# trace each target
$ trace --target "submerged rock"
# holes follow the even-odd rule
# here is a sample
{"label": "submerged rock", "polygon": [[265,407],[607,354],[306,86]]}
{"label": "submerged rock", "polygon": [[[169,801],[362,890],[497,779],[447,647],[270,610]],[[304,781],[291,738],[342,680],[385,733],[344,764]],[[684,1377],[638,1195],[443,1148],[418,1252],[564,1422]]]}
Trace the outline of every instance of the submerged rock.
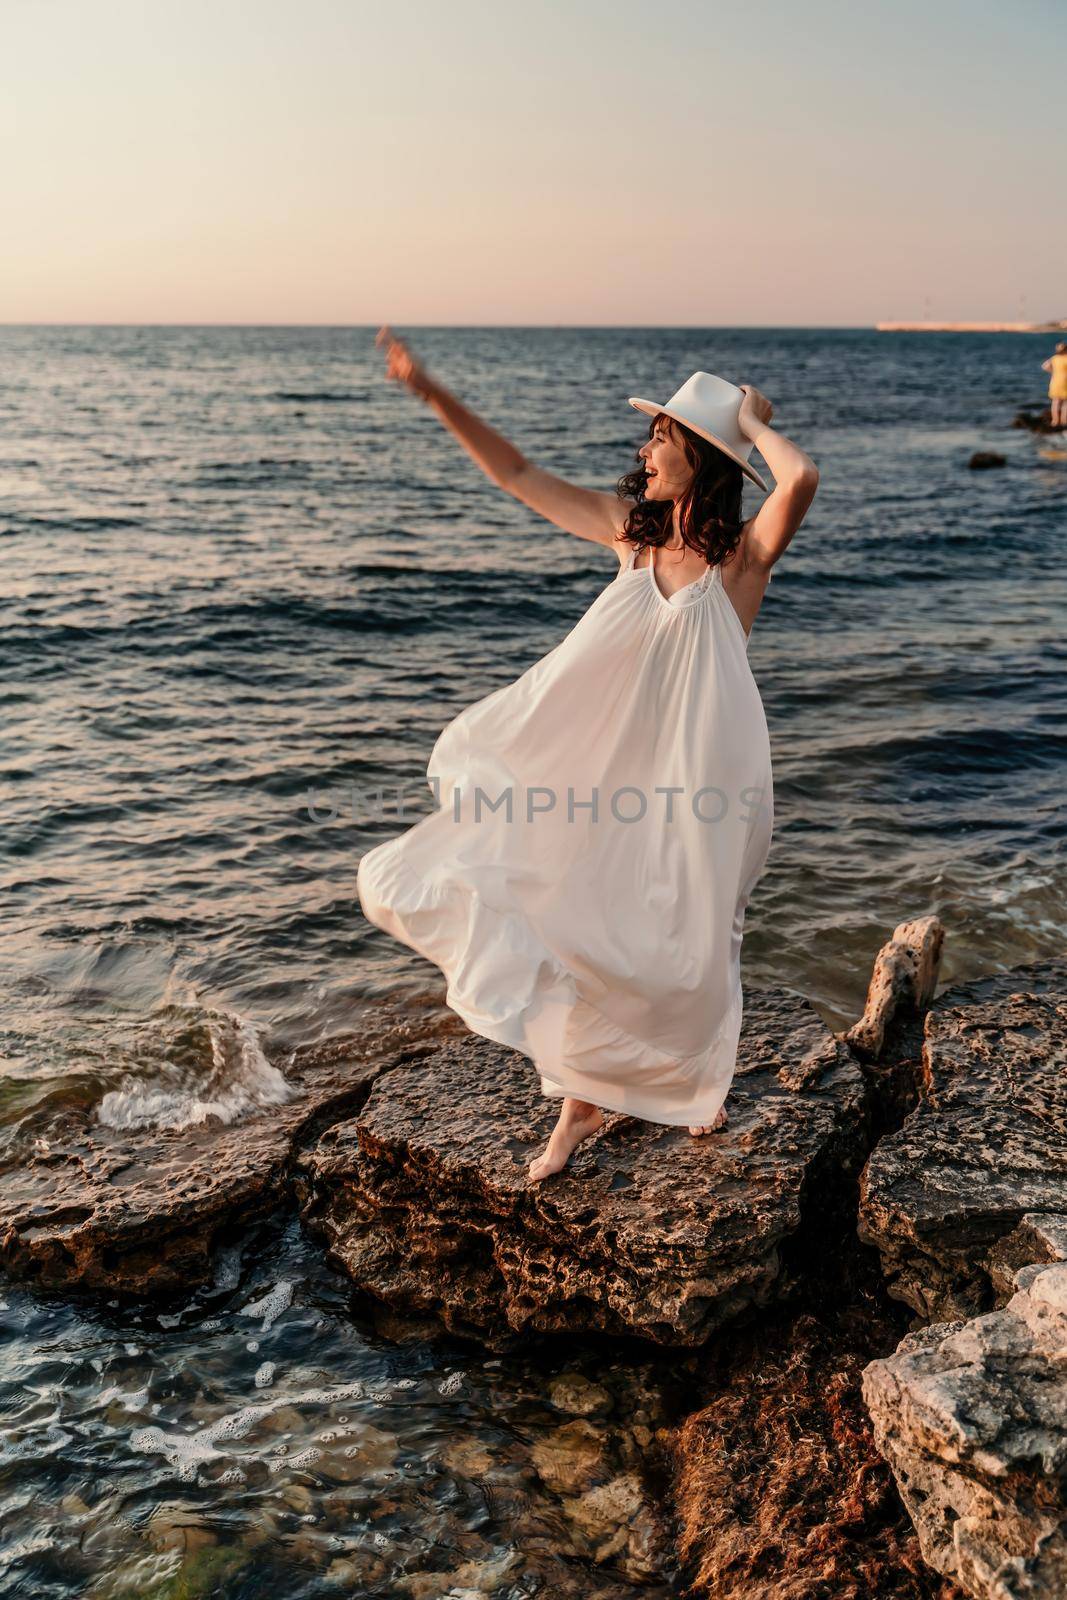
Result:
{"label": "submerged rock", "polygon": [[518,1334],[578,1331],[635,1334],[665,1345],[697,1345],[738,1313],[769,1301],[781,1287],[781,1249],[809,1214],[829,1206],[840,1174],[857,1171],[866,1149],[867,1107],[863,1073],[809,1004],[785,991],[747,993],[737,1072],[727,1103],[728,1128],[697,1139],[686,1131],[615,1115],[580,1148],[562,1174],[532,1185],[525,1170],[553,1127],[559,1104],[543,1098],[527,1058],[473,1035],[441,1044],[411,1067],[395,1067],[379,1076],[361,1113],[331,1127],[299,1157],[296,1182],[305,1222],[327,1242],[330,1257],[363,1290],[391,1305],[438,1315],[449,1330],[504,1347]]}
{"label": "submerged rock", "polygon": [[289,1054],[279,1062],[290,1094],[286,1101],[227,1122],[213,1115],[189,1127],[119,1128],[100,1122],[93,1104],[68,1108],[39,1129],[30,1149],[17,1151],[4,1175],[0,1203],[0,1265],[10,1276],[50,1287],[69,1286],[135,1296],[166,1295],[211,1280],[215,1241],[227,1226],[274,1210],[289,1195],[289,1163],[295,1145],[316,1135],[324,1122],[361,1106],[380,1067],[420,1048],[414,1024],[387,1020],[374,1032]]}
{"label": "submerged rock", "polygon": [[936,998],[925,1017],[920,1101],[899,1130],[878,1142],[861,1179],[859,1235],[879,1250],[891,1294],[906,1302],[926,1321],[972,1316],[992,1308],[998,1293],[994,1278],[998,1246],[1029,1213],[1067,1214],[1067,961],[1049,960],[955,987]]}
{"label": "submerged rock", "polygon": [[994,451],[978,451],[973,453],[968,462],[968,467],[973,470],[979,470],[1002,467],[1006,465],[1007,459],[1004,455]]}
{"label": "submerged rock", "polygon": [[[907,1335],[893,1356],[869,1364],[862,1387],[881,1451],[889,1461],[918,1534],[924,1559],[979,1600],[1061,1600],[1067,1592],[1067,1262],[1024,1267],[1016,1275],[1018,1289],[1004,1308],[973,1319],[939,1324]],[[1061,1239],[1067,1218],[1060,1218]]]}

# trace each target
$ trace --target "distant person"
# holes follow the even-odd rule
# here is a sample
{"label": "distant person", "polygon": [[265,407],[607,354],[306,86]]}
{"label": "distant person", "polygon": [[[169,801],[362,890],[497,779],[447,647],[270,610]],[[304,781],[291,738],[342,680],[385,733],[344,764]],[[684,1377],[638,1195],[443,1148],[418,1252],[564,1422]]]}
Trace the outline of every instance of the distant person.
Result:
{"label": "distant person", "polygon": [[1052,428],[1067,428],[1067,342],[1060,341],[1057,345],[1054,354],[1042,364],[1043,369],[1051,373],[1048,392],[1050,402],[1050,421]]}

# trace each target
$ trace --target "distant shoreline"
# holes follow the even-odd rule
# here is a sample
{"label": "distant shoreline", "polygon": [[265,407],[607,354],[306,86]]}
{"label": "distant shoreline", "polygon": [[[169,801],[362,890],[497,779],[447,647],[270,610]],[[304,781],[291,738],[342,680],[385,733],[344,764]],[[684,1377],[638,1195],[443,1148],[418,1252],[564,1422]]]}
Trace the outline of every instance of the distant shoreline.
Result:
{"label": "distant shoreline", "polygon": [[1031,322],[993,322],[883,321],[875,324],[876,331],[969,332],[1052,333],[1067,333],[1067,319],[1056,322],[1035,323]]}

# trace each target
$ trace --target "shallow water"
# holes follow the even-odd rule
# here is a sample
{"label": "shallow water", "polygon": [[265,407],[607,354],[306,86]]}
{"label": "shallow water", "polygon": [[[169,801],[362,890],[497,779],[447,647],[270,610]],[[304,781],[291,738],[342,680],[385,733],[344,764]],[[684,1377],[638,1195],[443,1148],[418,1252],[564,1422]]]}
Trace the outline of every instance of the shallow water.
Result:
{"label": "shallow water", "polygon": [[[444,722],[550,650],[616,573],[615,555],[562,533],[494,489],[425,408],[382,379],[372,330],[20,329],[0,329],[4,885],[0,1157],[17,1161],[72,1101],[123,1127],[253,1115],[287,1093],[279,1052],[352,1029],[382,995],[416,1007],[439,1003],[440,975],[361,920],[354,871],[361,852],[431,808],[424,764]],[[775,573],[748,648],[768,716],[775,767],[776,839],[746,919],[745,982],[783,984],[809,997],[835,1028],[858,1015],[875,953],[899,920],[936,911],[948,929],[942,980],[970,977],[1062,950],[1066,915],[1064,657],[1067,444],[1007,428],[1017,407],[1044,394],[1043,338],[802,330],[440,330],[415,330],[410,342],[431,368],[538,463],[588,485],[610,488],[646,435],[628,394],[668,395],[697,367],[758,384],[776,403],[775,424],[809,450],[823,474],[815,506]],[[390,1343],[290,1223],[167,1324],[5,1289],[4,1403],[9,1415],[7,1580],[13,1594],[100,1594],[105,1569],[153,1594],[179,1561],[229,1597],[280,1579],[287,1594],[318,1593],[334,1560],[355,1562],[367,1593],[392,1592],[402,1534],[426,1571],[519,1555],[496,1592],[525,1594],[593,1569],[562,1502],[530,1466],[532,1450],[561,1422],[535,1357],[495,1365],[438,1340]],[[640,1382],[665,1406],[661,1382],[597,1351],[573,1358],[613,1396],[600,1472],[624,1478],[635,1447],[624,1440]],[[242,1309],[282,1284],[294,1291],[269,1328]],[[448,1453],[457,1438],[493,1461],[468,1475]],[[1006,453],[1004,470],[967,471],[978,448]],[[180,1511],[199,1529],[187,1537],[156,1522]],[[596,1582],[636,1583],[610,1556]]]}
{"label": "shallow water", "polygon": [[603,1348],[577,1341],[546,1343],[537,1355],[489,1357],[472,1345],[393,1322],[383,1334],[291,1222],[246,1233],[222,1254],[213,1286],[161,1309],[132,1311],[88,1301],[81,1306],[6,1286],[0,1300],[8,1337],[0,1379],[0,1473],[4,1534],[0,1557],[0,1593],[37,1599],[75,1595],[111,1600],[197,1595],[444,1595],[451,1589],[609,1597],[670,1594],[669,1559],[652,1513],[659,1473],[656,1430],[667,1422],[688,1358],[661,1354],[605,1361]]}

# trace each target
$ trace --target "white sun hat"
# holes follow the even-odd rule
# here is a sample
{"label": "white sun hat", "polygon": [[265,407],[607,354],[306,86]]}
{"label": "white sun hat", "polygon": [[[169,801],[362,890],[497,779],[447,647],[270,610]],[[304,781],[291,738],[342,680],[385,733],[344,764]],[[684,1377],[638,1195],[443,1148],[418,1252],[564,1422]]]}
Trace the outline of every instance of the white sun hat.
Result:
{"label": "white sun hat", "polygon": [[628,400],[631,406],[650,415],[663,413],[680,422],[716,446],[740,466],[743,472],[764,492],[768,492],[768,484],[748,462],[753,443],[740,429],[738,419],[744,393],[739,387],[715,375],[699,371],[693,374],[665,404],[633,397]]}

